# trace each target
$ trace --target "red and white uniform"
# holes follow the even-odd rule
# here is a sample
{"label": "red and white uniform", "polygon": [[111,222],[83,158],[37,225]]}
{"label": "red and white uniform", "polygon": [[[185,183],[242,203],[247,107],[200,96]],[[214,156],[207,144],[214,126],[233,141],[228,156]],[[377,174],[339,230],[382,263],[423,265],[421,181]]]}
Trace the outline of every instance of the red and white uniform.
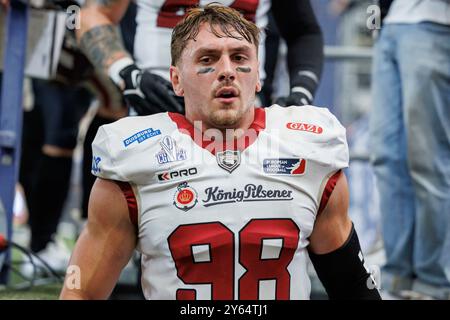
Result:
{"label": "red and white uniform", "polygon": [[255,109],[255,119],[246,138],[222,148],[222,144],[216,148],[199,139],[199,134],[182,115],[165,113],[142,117],[128,117],[100,128],[93,144],[93,173],[102,178],[116,180],[125,192],[130,205],[130,218],[137,224],[138,240],[137,248],[142,254],[142,286],[147,299],[310,299],[310,282],[307,272],[307,247],[317,214],[323,208],[339,170],[348,166],[348,150],[344,128],[327,109],[310,106],[283,108],[276,105],[265,109]]}
{"label": "red and white uniform", "polygon": [[[171,63],[170,45],[172,30],[178,22],[184,18],[187,10],[191,7],[198,5],[203,6],[213,2],[217,2],[234,8],[243,13],[245,17],[254,22],[262,29],[267,25],[267,14],[271,5],[271,0],[222,0],[216,1],[194,0],[136,0],[138,8],[136,20],[137,24],[134,48],[134,57],[138,66],[144,69],[150,69],[155,73],[169,80],[169,67]],[[259,54],[260,54],[261,66],[264,66],[262,54],[265,52],[260,47]],[[261,39],[261,43],[264,43],[264,39]],[[260,71],[264,71],[262,67]]]}

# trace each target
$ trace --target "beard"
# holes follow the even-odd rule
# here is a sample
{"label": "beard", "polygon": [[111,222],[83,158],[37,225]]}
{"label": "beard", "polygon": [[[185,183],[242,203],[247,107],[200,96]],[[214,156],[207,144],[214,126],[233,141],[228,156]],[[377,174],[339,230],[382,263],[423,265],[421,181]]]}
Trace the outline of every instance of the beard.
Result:
{"label": "beard", "polygon": [[209,116],[209,120],[212,125],[216,128],[220,129],[231,128],[237,127],[243,116],[244,110],[240,109],[236,110],[237,109],[221,109],[212,112]]}

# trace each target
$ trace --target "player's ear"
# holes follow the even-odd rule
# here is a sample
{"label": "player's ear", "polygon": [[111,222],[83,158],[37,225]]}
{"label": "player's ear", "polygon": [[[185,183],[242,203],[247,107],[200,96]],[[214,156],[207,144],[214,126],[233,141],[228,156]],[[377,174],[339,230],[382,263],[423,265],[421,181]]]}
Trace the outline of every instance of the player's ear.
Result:
{"label": "player's ear", "polygon": [[170,66],[170,77],[175,94],[179,96],[184,96],[184,90],[181,84],[181,82],[179,70],[176,66]]}
{"label": "player's ear", "polygon": [[256,92],[260,92],[262,88],[261,80],[260,79],[260,75],[259,68],[260,63],[258,60],[257,74],[257,78],[256,89],[255,87]]}
{"label": "player's ear", "polygon": [[261,91],[262,87],[260,80],[258,79],[257,83],[256,84],[256,91],[257,93]]}

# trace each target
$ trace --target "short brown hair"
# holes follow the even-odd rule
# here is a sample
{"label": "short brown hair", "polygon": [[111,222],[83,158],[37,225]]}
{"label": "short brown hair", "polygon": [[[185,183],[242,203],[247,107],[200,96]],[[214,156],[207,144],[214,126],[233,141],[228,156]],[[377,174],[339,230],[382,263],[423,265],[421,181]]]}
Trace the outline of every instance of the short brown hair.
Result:
{"label": "short brown hair", "polygon": [[[188,41],[196,38],[203,23],[208,23],[211,27],[212,33],[219,38],[224,37],[229,37],[241,40],[244,39],[253,44],[258,48],[259,42],[259,29],[254,23],[247,20],[237,11],[233,8],[227,7],[217,3],[211,3],[201,8],[197,7],[189,10],[185,18],[173,28],[171,43],[171,57],[173,67],[177,64]],[[216,26],[220,27],[220,32],[214,27]],[[238,36],[232,32],[238,32]]]}

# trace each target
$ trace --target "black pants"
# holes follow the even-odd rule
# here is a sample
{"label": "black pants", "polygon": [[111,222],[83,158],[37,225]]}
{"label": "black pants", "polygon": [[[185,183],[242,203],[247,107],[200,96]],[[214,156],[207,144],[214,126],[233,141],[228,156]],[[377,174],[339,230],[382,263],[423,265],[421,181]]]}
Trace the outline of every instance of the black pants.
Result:
{"label": "black pants", "polygon": [[24,188],[26,198],[29,211],[29,221],[31,232],[31,250],[37,252],[44,249],[56,231],[69,190],[72,164],[72,157],[53,157],[42,153],[42,146],[46,144],[67,149],[74,149],[77,142],[78,125],[81,118],[89,106],[92,97],[85,88],[68,86],[59,83],[40,80],[33,80],[33,87],[35,102],[33,110],[24,114],[22,145],[22,152],[19,179]]}

